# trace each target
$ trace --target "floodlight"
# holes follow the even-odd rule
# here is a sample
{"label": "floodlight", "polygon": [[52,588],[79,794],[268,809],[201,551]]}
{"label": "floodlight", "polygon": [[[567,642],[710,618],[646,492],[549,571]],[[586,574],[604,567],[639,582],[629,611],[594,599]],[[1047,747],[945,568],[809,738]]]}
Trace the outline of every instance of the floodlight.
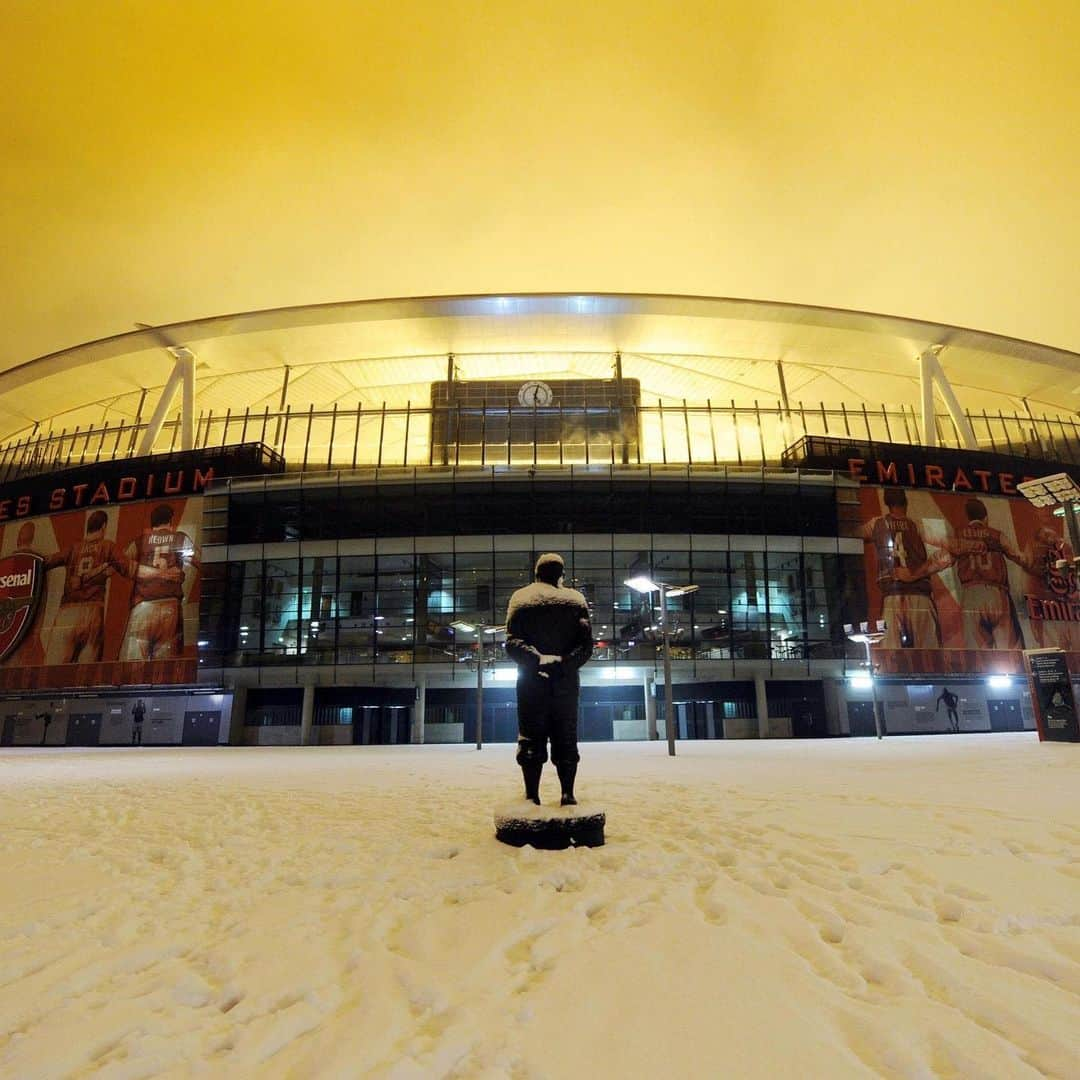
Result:
{"label": "floodlight", "polygon": [[1034,505],[1040,507],[1051,506],[1080,498],[1080,488],[1069,474],[1064,472],[1017,483],[1017,490]]}
{"label": "floodlight", "polygon": [[646,594],[656,592],[660,590],[660,586],[654,582],[648,576],[640,575],[623,581],[626,586],[636,591]]}
{"label": "floodlight", "polygon": [[455,621],[450,624],[451,628],[468,633],[473,633],[476,631],[476,627],[472,624],[462,621]]}

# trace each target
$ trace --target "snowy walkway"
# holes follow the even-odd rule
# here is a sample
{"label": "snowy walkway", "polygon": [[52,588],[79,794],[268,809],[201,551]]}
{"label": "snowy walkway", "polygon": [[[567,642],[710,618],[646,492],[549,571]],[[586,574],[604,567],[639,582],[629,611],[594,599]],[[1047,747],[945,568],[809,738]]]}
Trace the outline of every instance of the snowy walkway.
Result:
{"label": "snowy walkway", "polygon": [[[1080,1076],[1080,746],[1042,745],[1027,734],[844,741],[688,743],[670,760],[664,744],[584,745],[581,798],[608,810],[607,847],[547,853],[504,848],[492,836],[491,809],[518,791],[511,746],[465,747],[80,751],[4,751],[0,763],[0,1077],[425,1077],[991,1077]],[[555,777],[548,767],[544,794],[555,795]]]}

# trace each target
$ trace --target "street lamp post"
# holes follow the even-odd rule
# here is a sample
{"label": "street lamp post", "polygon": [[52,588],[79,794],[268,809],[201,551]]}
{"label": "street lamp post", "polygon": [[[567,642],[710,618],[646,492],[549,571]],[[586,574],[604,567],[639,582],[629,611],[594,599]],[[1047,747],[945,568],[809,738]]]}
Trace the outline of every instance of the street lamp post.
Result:
{"label": "street lamp post", "polygon": [[886,623],[880,620],[876,622],[877,630],[872,632],[868,628],[868,623],[861,622],[859,632],[855,632],[852,624],[845,624],[844,629],[849,640],[865,645],[867,672],[870,680],[876,736],[879,740],[884,736],[880,717],[875,675],[871,653],[871,646],[879,643],[885,637]]}
{"label": "street lamp post", "polygon": [[675,756],[675,719],[673,710],[671,682],[670,626],[666,605],[668,598],[686,595],[698,591],[699,585],[671,586],[666,583],[657,583],[645,575],[625,580],[624,584],[636,591],[646,594],[660,593],[660,611],[662,635],[662,650],[665,688],[665,717],[669,756]]}
{"label": "street lamp post", "polygon": [[477,662],[476,733],[476,749],[481,750],[483,745],[482,736],[483,704],[484,685],[483,680],[486,660],[484,634],[497,634],[505,630],[505,626],[500,625],[474,624],[460,621],[450,623],[455,630],[470,633],[475,633],[477,640]]}

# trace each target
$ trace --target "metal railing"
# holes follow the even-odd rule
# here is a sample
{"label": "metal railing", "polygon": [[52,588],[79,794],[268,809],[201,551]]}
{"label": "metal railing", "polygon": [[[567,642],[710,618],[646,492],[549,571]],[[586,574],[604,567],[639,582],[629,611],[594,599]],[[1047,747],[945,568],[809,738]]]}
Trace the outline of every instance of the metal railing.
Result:
{"label": "metal railing", "polygon": [[[374,467],[612,464],[766,465],[776,463],[789,445],[805,435],[823,435],[879,443],[926,445],[927,437],[914,406],[868,408],[797,403],[790,407],[731,401],[725,403],[547,407],[528,410],[508,402],[484,402],[480,407],[419,405],[342,408],[271,409],[200,413],[195,428],[195,448],[217,448],[242,442],[261,442],[283,455],[290,470],[308,471]],[[59,431],[40,431],[0,446],[0,482],[94,463],[135,458],[147,424],[120,423]],[[1080,464],[1080,428],[1072,417],[982,412],[966,413],[981,450]],[[948,412],[934,416],[938,446],[963,448],[961,436]],[[180,422],[166,422],[154,448],[157,453],[180,450]],[[443,439],[433,440],[435,431],[447,433]]]}

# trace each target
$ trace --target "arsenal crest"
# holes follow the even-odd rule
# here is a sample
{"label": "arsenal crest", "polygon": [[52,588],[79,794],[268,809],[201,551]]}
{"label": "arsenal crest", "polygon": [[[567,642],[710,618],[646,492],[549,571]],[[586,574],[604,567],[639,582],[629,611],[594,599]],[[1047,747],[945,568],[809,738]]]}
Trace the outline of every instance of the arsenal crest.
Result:
{"label": "arsenal crest", "polygon": [[41,597],[44,578],[44,559],[38,555],[19,551],[0,560],[0,662],[6,659],[20,643],[33,622]]}

